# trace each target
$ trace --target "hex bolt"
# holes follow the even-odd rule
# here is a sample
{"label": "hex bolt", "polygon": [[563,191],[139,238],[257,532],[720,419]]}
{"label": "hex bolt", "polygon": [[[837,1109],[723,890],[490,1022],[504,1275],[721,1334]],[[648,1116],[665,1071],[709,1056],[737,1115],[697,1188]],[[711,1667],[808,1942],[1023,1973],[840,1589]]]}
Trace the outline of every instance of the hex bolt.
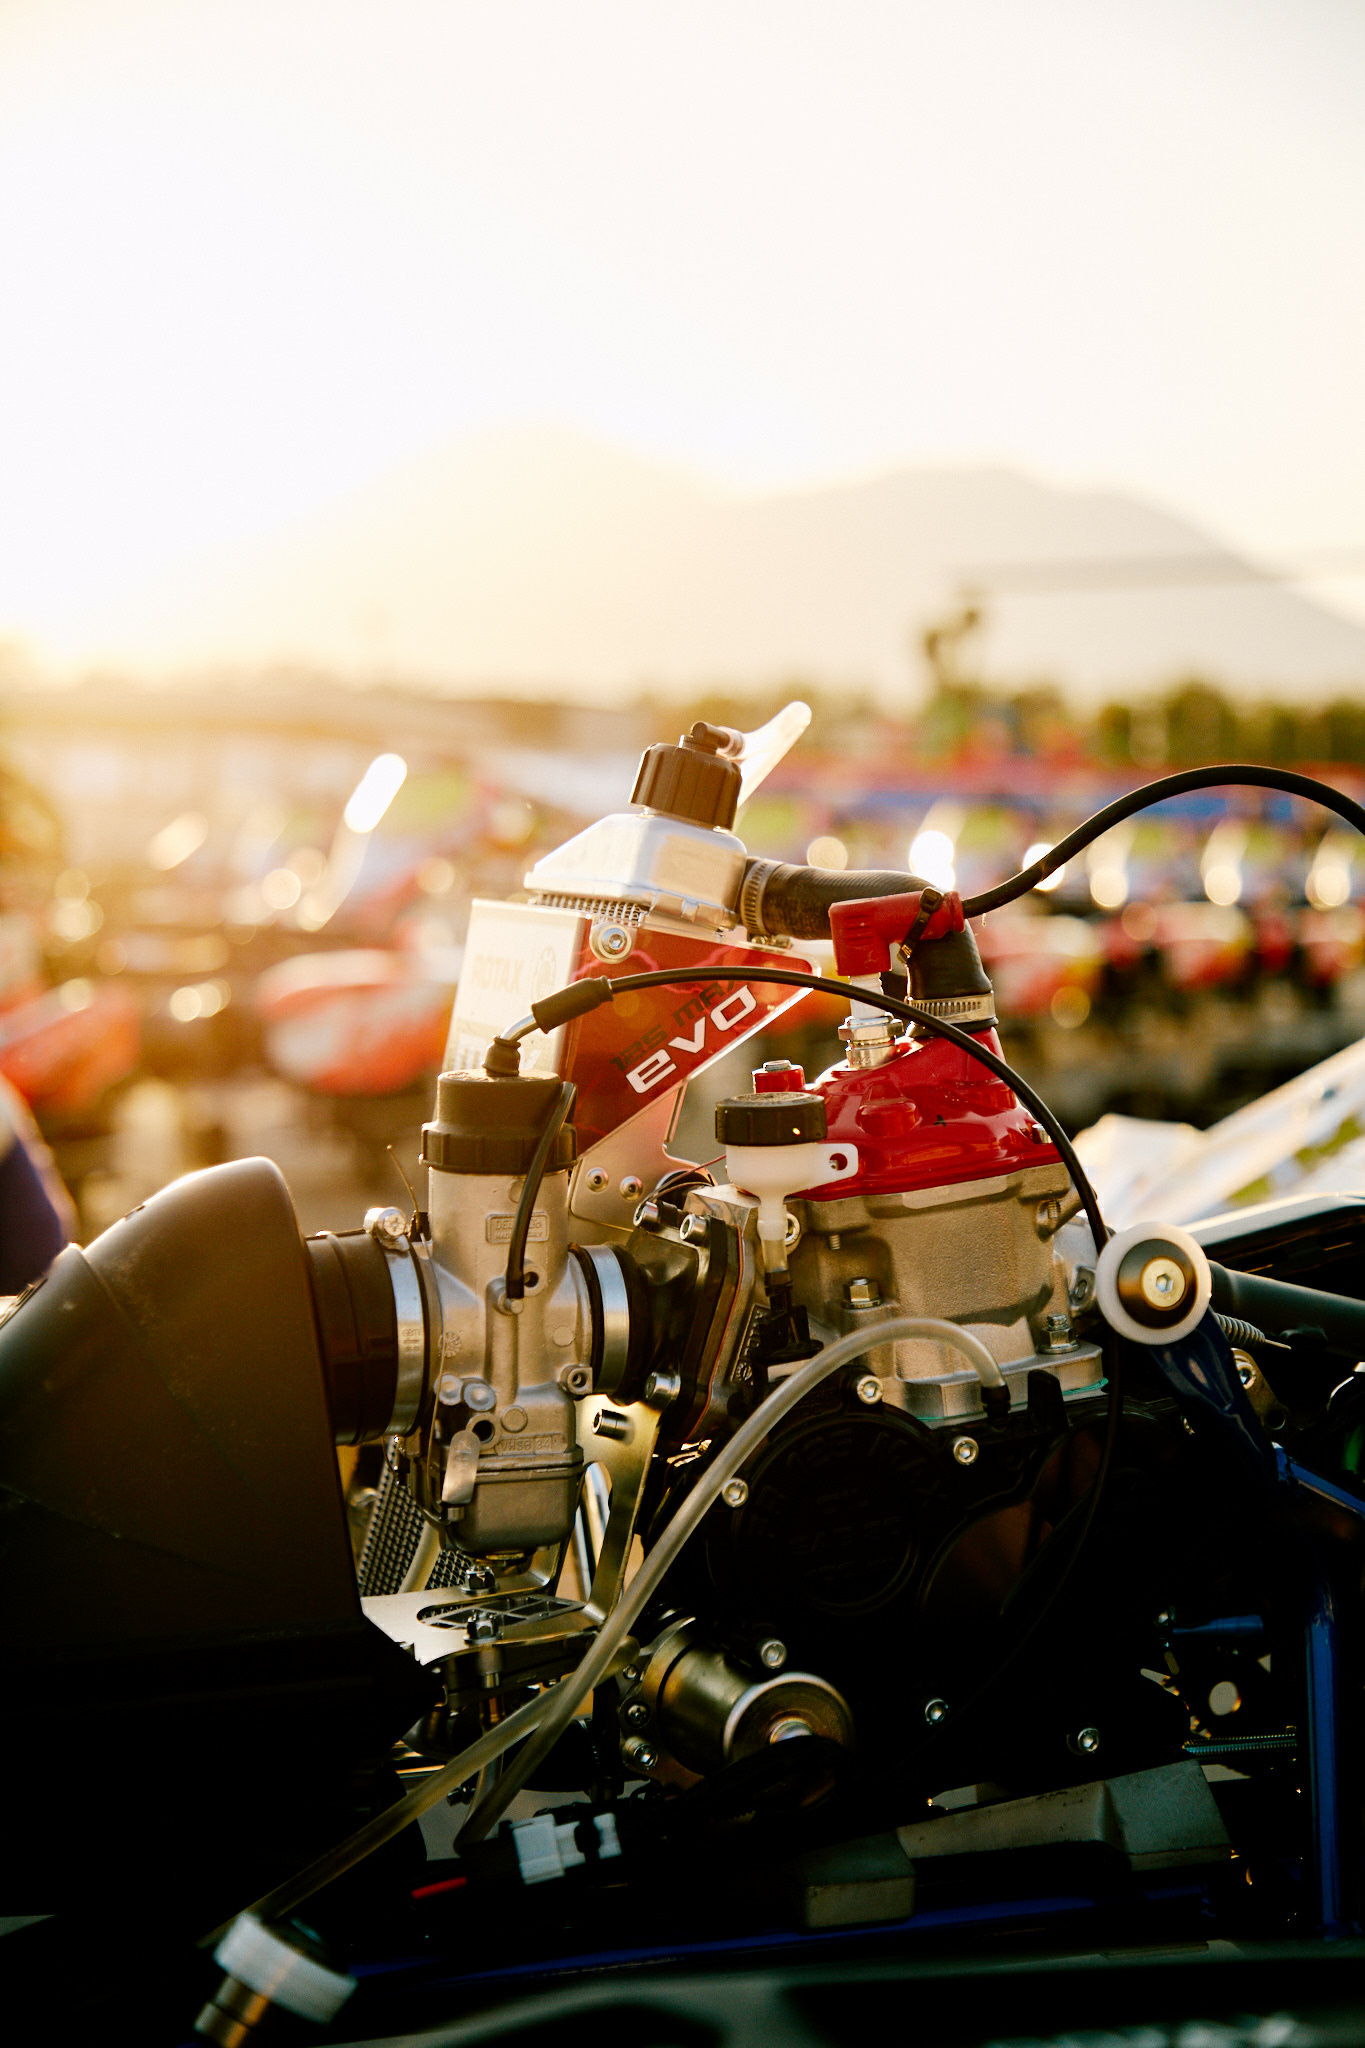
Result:
{"label": "hex bolt", "polygon": [[607,961],[619,961],[631,951],[632,940],[630,930],[625,926],[615,923],[603,923],[593,927],[590,936],[591,950],[600,958]]}
{"label": "hex bolt", "polygon": [[609,1173],[601,1167],[590,1168],[585,1176],[587,1189],[592,1192],[600,1193],[608,1187],[610,1179]]}
{"label": "hex bolt", "polygon": [[880,1380],[876,1375],[871,1373],[860,1376],[856,1383],[856,1393],[860,1402],[868,1406],[878,1406],[882,1399],[882,1388]]}
{"label": "hex bolt", "polygon": [[640,1176],[635,1174],[628,1174],[622,1178],[619,1184],[619,1191],[622,1198],[627,1200],[636,1201],[643,1194],[644,1184]]}
{"label": "hex bolt", "polygon": [[648,1726],[650,1718],[648,1706],[643,1702],[637,1701],[629,1704],[624,1711],[624,1718],[628,1726],[636,1730],[642,1730]]}
{"label": "hex bolt", "polygon": [[870,1307],[880,1305],[881,1299],[880,1292],[876,1281],[869,1277],[857,1277],[846,1282],[844,1286],[844,1297],[847,1304],[852,1307]]}
{"label": "hex bolt", "polygon": [[933,1697],[925,1703],[923,1713],[926,1724],[932,1727],[937,1727],[947,1718],[949,1711],[948,1703],[940,1697]]}
{"label": "hex bolt", "polygon": [[976,1439],[970,1435],[960,1435],[953,1440],[951,1448],[954,1461],[961,1466],[968,1467],[974,1464],[978,1459],[980,1447]]}
{"label": "hex bolt", "polygon": [[786,1663],[788,1654],[786,1645],[778,1639],[770,1638],[759,1643],[758,1652],[760,1661],[765,1668],[772,1670],[780,1670]]}
{"label": "hex bolt", "polygon": [[488,1643],[496,1640],[500,1632],[501,1622],[497,1615],[485,1612],[474,1613],[468,1622],[466,1629],[467,1640],[472,1644]]}
{"label": "hex bolt", "polygon": [[1143,1267],[1138,1280],[1138,1289],[1146,1301],[1154,1308],[1173,1309],[1179,1305],[1190,1284],[1185,1273],[1175,1260],[1165,1256],[1158,1256],[1148,1261]]}
{"label": "hex bolt", "polygon": [[623,1744],[622,1753],[625,1760],[643,1773],[648,1773],[656,1767],[659,1761],[658,1752],[647,1742],[638,1738],[631,1738]]}
{"label": "hex bolt", "polygon": [[742,1478],[735,1476],[726,1481],[722,1489],[721,1499],[732,1509],[737,1509],[743,1506],[749,1497],[749,1488],[747,1482]]}

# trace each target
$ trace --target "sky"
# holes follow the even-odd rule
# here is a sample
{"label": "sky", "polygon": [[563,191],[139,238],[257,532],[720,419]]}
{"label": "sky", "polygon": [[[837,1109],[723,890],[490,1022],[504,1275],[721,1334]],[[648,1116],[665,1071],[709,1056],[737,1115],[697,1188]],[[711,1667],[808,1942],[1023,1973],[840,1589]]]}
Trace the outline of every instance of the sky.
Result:
{"label": "sky", "polygon": [[[1151,499],[1266,559],[1365,543],[1365,5],[1331,0],[516,0],[0,0],[0,635],[56,663],[100,656],[100,618],[124,592],[176,564],[273,530],[413,455],[474,431],[532,421],[566,425],[751,492],[917,464],[1013,464],[1047,481],[1113,487]],[[1322,587],[1331,600],[1365,618],[1365,578]]]}

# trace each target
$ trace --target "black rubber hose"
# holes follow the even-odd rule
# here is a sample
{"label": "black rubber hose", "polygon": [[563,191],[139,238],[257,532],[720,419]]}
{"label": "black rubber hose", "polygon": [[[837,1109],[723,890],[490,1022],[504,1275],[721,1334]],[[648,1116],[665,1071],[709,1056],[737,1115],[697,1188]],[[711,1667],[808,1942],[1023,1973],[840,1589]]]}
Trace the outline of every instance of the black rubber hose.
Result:
{"label": "black rubber hose", "polygon": [[[1365,835],[1365,808],[1326,783],[1286,770],[1251,764],[1223,764],[1164,776],[1123,796],[1094,814],[1024,871],[963,902],[964,915],[973,919],[1023,896],[1118,823],[1171,797],[1201,789],[1241,785],[1274,789],[1322,805]],[[828,939],[830,904],[915,891],[928,886],[920,876],[879,870],[833,871],[751,859],[746,866],[739,904],[741,921],[752,935],[784,935],[799,939]]]}
{"label": "black rubber hose", "polygon": [[[859,999],[955,1044],[1007,1085],[1041,1123],[1062,1158],[1088,1217],[1097,1252],[1110,1236],[1099,1209],[1098,1200],[1072,1144],[1053,1111],[1022,1077],[977,1037],[916,1005],[887,995],[858,990]],[[848,1002],[854,993],[846,983],[794,969],[709,965],[702,967],[666,969],[595,981],[592,985],[600,991],[592,1006],[631,990],[670,985],[702,985],[708,982],[753,982],[789,985],[833,994]],[[554,996],[531,1008],[543,1028],[543,1015],[553,1015],[558,998]]]}
{"label": "black rubber hose", "polygon": [[932,886],[922,878],[902,872],[879,870],[831,870],[753,859],[746,864],[739,905],[741,921],[751,935],[773,934],[808,939],[830,938],[829,908],[832,904],[911,892]]}
{"label": "black rubber hose", "polygon": [[1241,785],[1270,788],[1301,797],[1333,811],[1365,836],[1365,808],[1324,782],[1289,771],[1252,764],[1221,764],[1165,776],[1112,802],[1054,845],[1042,858],[1017,875],[964,902],[964,912],[969,918],[982,915],[1022,896],[1115,825],[1138,812],[1174,796],[1205,788]]}
{"label": "black rubber hose", "polygon": [[1365,1303],[1287,1282],[1231,1270],[1211,1261],[1212,1301],[1215,1310],[1237,1317],[1272,1335],[1285,1331],[1316,1327],[1321,1330],[1330,1350],[1353,1362],[1365,1358]]}
{"label": "black rubber hose", "polygon": [[572,1111],[577,1091],[574,1083],[565,1081],[551,1108],[525,1176],[509,1242],[504,1284],[507,1300],[521,1300],[525,1293],[524,1256],[535,1203],[558,1134]]}

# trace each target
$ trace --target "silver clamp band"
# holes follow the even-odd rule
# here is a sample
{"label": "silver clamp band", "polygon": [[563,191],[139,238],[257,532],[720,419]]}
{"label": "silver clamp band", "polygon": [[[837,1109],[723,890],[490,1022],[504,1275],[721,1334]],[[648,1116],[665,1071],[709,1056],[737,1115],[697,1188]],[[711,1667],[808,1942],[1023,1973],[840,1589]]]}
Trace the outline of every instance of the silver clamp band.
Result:
{"label": "silver clamp band", "polygon": [[624,1380],[630,1351],[630,1303],[624,1274],[615,1246],[594,1244],[574,1246],[577,1256],[592,1268],[600,1297],[601,1349],[596,1388],[599,1392],[610,1393]]}
{"label": "silver clamp band", "polygon": [[992,992],[975,995],[932,997],[912,997],[916,1007],[930,1016],[964,1027],[970,1024],[995,1023],[995,1000]]}
{"label": "silver clamp band", "polygon": [[399,1248],[383,1245],[395,1305],[397,1348],[397,1365],[393,1410],[385,1434],[407,1436],[418,1421],[426,1374],[426,1328],[423,1289],[414,1256],[405,1240]]}

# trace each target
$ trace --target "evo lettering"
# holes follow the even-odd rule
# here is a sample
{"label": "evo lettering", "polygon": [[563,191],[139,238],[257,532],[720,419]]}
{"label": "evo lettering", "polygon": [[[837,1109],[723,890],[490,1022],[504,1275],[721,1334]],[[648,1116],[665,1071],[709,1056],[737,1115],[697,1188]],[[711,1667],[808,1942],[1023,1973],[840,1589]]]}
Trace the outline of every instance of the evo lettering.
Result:
{"label": "evo lettering", "polygon": [[626,1078],[633,1091],[642,1096],[678,1070],[674,1051],[692,1058],[704,1052],[712,1026],[716,1037],[732,1030],[758,1008],[757,999],[749,988],[741,986],[697,1017],[689,1034],[673,1037],[626,1072]]}

